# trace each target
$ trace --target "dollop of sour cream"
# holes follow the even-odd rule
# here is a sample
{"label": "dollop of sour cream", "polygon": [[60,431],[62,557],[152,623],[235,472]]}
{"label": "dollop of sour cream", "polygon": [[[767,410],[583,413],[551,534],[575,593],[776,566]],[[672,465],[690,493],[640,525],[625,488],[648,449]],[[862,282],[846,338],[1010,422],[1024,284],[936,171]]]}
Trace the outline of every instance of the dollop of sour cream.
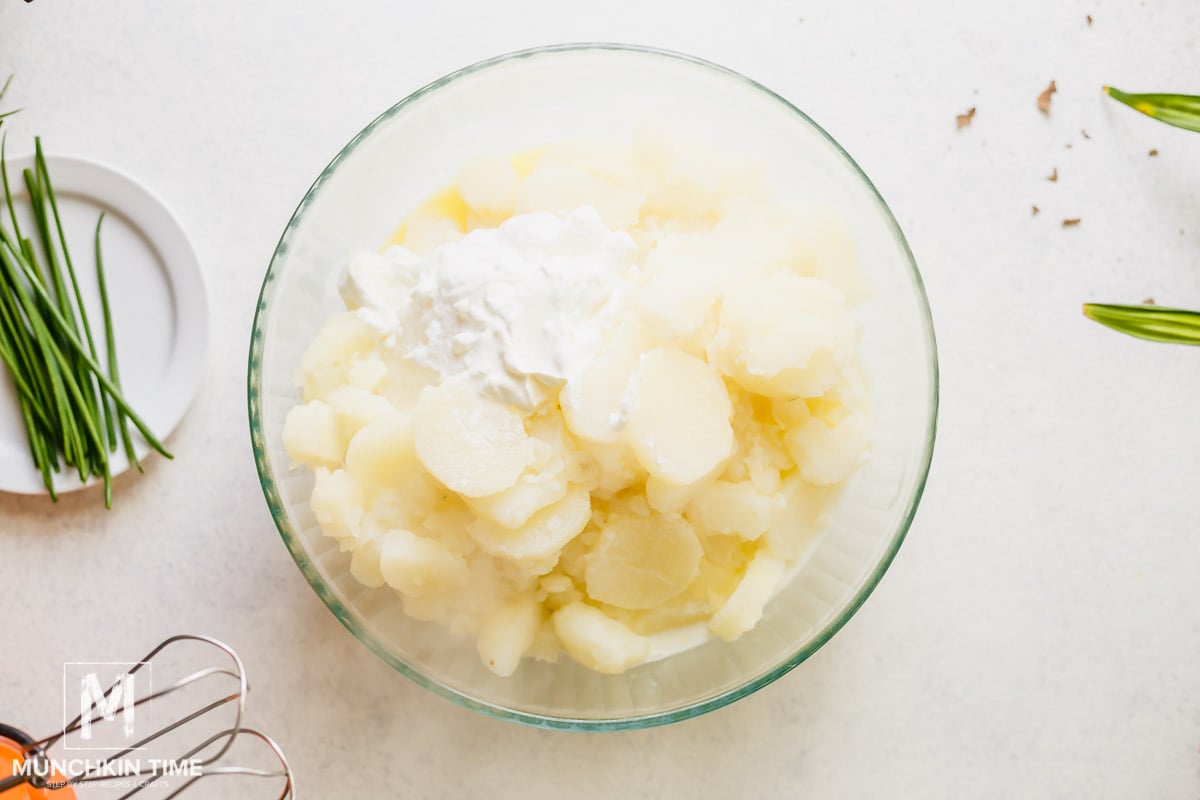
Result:
{"label": "dollop of sour cream", "polygon": [[486,396],[528,411],[537,408],[597,358],[622,315],[632,290],[638,248],[628,233],[607,229],[594,209],[586,206],[567,213],[538,212],[516,215],[494,229],[478,229],[423,256],[402,247],[356,255],[344,266],[339,289],[345,303],[371,325],[386,334],[386,345],[413,363]]}

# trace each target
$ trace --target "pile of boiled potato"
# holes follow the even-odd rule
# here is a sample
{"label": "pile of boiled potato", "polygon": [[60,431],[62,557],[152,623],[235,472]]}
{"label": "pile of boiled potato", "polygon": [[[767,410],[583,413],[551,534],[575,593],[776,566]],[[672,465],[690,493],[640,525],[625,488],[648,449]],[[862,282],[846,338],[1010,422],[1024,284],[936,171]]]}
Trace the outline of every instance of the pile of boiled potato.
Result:
{"label": "pile of boiled potato", "polygon": [[657,655],[656,634],[696,625],[730,641],[753,627],[786,575],[826,525],[840,486],[866,458],[871,438],[871,400],[857,357],[859,330],[849,308],[865,294],[854,241],[844,221],[822,207],[782,205],[767,193],[753,168],[659,134],[641,131],[630,143],[570,142],[468,164],[453,186],[410,215],[393,241],[419,254],[519,213],[594,207],[610,229],[628,231],[640,249],[629,310],[594,363],[532,414],[456,387],[407,364],[352,308],[327,321],[308,348],[298,371],[304,401],[287,416],[283,437],[289,457],[315,471],[311,508],[323,531],[351,553],[350,570],[363,585],[394,589],[412,617],[440,622],[459,635],[474,637],[483,662],[498,675],[510,675],[525,657],[555,661],[563,651],[588,668],[615,674]]}

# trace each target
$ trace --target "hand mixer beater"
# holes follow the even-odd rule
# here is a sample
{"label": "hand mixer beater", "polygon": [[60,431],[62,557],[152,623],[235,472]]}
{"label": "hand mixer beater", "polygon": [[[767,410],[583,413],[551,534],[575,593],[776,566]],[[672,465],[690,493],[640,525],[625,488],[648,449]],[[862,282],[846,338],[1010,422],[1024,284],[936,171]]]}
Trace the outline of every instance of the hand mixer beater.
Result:
{"label": "hand mixer beater", "polygon": [[[281,748],[269,737],[242,724],[248,683],[242,660],[229,646],[207,636],[177,635],[164,640],[119,677],[106,691],[81,694],[80,714],[52,735],[37,739],[14,727],[0,724],[0,775],[8,774],[6,762],[12,762],[11,777],[0,778],[0,800],[74,800],[77,786],[86,798],[103,790],[119,792],[118,800],[138,796],[138,800],[173,798],[199,784],[233,779],[276,784],[278,800],[295,800],[293,775]],[[205,654],[205,665],[156,689],[151,681],[154,665],[197,652]],[[109,726],[109,747],[97,748],[96,729]],[[151,718],[150,734],[141,735],[146,716]],[[266,759],[267,766],[248,766],[246,762]],[[123,712],[123,726],[116,723],[118,705]],[[139,722],[137,734],[133,727],[134,712]],[[55,757],[56,750],[64,750],[66,758]],[[148,687],[140,697],[136,694],[139,687]],[[80,758],[102,752],[102,757]]]}

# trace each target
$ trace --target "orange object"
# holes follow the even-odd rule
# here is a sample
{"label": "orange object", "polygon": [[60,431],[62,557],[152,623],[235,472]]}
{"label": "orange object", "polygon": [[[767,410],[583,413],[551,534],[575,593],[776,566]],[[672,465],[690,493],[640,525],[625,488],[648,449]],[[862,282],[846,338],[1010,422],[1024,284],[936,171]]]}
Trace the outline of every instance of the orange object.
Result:
{"label": "orange object", "polygon": [[[0,793],[0,800],[75,800],[76,796],[71,786],[56,790],[36,789],[26,784]],[[13,740],[0,737],[0,775],[16,774],[17,767],[24,761],[24,752],[22,746]],[[64,776],[54,770],[51,781],[65,780]]]}

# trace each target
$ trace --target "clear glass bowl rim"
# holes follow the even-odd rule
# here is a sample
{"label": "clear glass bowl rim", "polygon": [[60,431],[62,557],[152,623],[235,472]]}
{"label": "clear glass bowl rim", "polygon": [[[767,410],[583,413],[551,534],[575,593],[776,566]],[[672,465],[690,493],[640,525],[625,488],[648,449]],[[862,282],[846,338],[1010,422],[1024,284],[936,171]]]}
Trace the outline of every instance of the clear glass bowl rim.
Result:
{"label": "clear glass bowl rim", "polygon": [[[252,330],[248,369],[248,401],[251,441],[260,482],[272,516],[287,549],[312,588],[338,620],[385,663],[424,688],[463,707],[496,718],[539,728],[593,732],[643,729],[689,719],[717,709],[753,693],[782,677],[820,649],[860,608],[892,563],[913,521],[926,484],[936,436],[939,389],[937,351],[931,313],[921,276],[907,241],[892,212],[870,179],[834,138],[795,105],[767,87],[731,69],[688,54],[646,46],[617,43],[586,42],[543,46],[507,53],[468,65],[424,86],[383,112],[346,144],[318,176],[293,213],[275,249],[260,290]],[[928,390],[930,401],[926,440],[918,465],[921,475],[908,499],[908,506],[881,559],[850,603],[806,644],[762,675],[738,686],[681,708],[615,719],[592,719],[548,716],[480,701],[419,671],[389,651],[355,617],[327,587],[292,528],[268,464],[263,438],[261,393],[264,334],[269,286],[277,274],[292,234],[312,199],[337,168],[376,128],[420,98],[464,77],[506,62],[573,51],[603,51],[630,52],[687,62],[731,77],[777,102],[811,126],[833,146],[872,194],[906,260],[919,303],[930,366]]]}

